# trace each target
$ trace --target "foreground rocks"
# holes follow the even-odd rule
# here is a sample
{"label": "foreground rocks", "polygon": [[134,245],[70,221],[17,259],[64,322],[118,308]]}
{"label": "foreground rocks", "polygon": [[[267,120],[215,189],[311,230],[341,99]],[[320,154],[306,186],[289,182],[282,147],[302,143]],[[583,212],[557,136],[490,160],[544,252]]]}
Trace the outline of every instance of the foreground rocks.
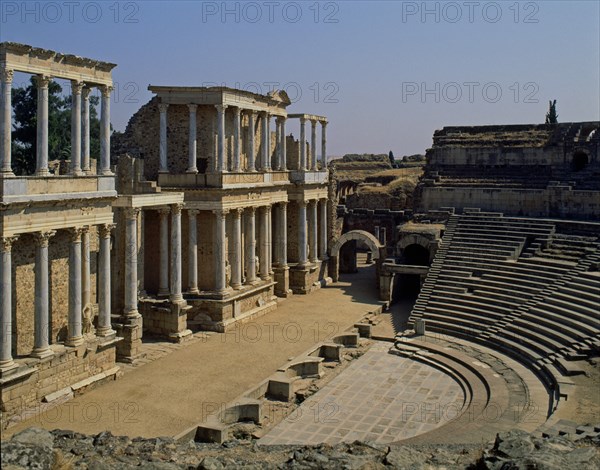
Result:
{"label": "foreground rocks", "polygon": [[125,469],[142,468],[160,470],[193,469],[306,469],[381,469],[386,468],[409,469],[521,469],[530,468],[556,470],[575,468],[583,470],[600,468],[600,438],[582,439],[575,442],[564,436],[547,438],[535,437],[521,431],[512,431],[498,435],[495,442],[481,447],[471,445],[387,446],[356,442],[349,444],[310,446],[259,446],[256,441],[231,440],[222,445],[187,442],[176,442],[173,438],[132,439],[105,432],[92,436],[69,431],[56,430],[51,432],[35,428],[29,428],[2,442],[1,461],[3,470],[26,468],[47,469]]}

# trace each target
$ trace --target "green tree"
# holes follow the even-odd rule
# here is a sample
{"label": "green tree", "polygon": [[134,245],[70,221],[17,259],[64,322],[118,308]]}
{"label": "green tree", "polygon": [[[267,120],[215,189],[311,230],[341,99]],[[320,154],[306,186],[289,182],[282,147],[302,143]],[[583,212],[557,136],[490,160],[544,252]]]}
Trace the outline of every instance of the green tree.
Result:
{"label": "green tree", "polygon": [[558,119],[558,115],[556,112],[556,102],[558,101],[554,100],[555,101],[550,100],[549,103],[549,109],[547,113],[546,114],[545,123],[548,124],[557,124],[558,122],[557,117]]}
{"label": "green tree", "polygon": [[395,164],[395,160],[393,152],[390,150],[388,155],[390,163],[393,167]]}
{"label": "green tree", "polygon": [[[34,174],[36,165],[37,125],[37,86],[33,76],[28,86],[12,89],[13,114],[12,151],[13,169],[18,174]],[[71,96],[63,96],[61,85],[54,81],[50,81],[48,88],[48,160],[65,160],[70,158],[71,126]],[[97,159],[100,151],[99,128],[99,121],[96,107],[99,101],[98,97],[90,96],[90,156]]]}

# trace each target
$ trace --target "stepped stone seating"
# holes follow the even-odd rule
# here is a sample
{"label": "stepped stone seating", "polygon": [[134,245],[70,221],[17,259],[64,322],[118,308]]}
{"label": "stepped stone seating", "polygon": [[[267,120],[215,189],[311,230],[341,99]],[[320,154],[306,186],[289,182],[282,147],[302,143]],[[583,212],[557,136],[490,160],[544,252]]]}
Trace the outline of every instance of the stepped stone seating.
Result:
{"label": "stepped stone seating", "polygon": [[594,350],[600,350],[600,274],[597,269],[600,261],[600,244],[597,237],[579,236],[557,233],[554,221],[518,218],[469,210],[466,214],[451,216],[439,249],[411,314],[410,322],[418,318],[426,321],[426,330],[466,339],[506,353],[532,369],[551,390],[555,390],[557,400],[568,386],[561,374],[579,373],[578,368],[568,361],[584,358]]}

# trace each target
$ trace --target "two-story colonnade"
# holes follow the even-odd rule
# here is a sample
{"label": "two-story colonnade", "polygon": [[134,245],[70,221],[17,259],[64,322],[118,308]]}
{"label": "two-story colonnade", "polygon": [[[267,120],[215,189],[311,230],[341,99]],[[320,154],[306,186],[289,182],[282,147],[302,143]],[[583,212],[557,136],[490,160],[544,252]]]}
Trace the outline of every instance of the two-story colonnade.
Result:
{"label": "two-story colonnade", "polygon": [[[264,95],[222,87],[187,87],[149,86],[156,96],[132,117],[119,149],[143,161],[143,179],[159,188],[162,194],[184,194],[182,203],[144,209],[140,238],[144,248],[139,262],[156,269],[144,269],[143,296],[139,302],[145,331],[178,337],[189,334],[188,328],[224,331],[236,323],[276,308],[277,296],[285,297],[292,293],[307,293],[327,276],[327,209],[326,117],[300,114],[288,115],[286,109],[290,102],[285,92],[277,91]],[[286,135],[286,124],[291,118],[300,120],[300,140]],[[307,123],[311,125],[310,143],[306,137]],[[321,139],[317,141],[318,126]]]}

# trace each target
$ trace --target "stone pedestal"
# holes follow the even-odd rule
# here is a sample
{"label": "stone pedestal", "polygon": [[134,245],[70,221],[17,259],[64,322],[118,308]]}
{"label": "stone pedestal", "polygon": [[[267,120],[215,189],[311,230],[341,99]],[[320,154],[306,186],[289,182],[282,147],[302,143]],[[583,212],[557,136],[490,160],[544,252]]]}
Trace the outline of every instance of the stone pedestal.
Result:
{"label": "stone pedestal", "polygon": [[140,350],[142,342],[142,329],[143,323],[142,316],[140,315],[134,317],[118,317],[118,320],[113,324],[118,336],[124,339],[116,345],[118,361],[132,363],[140,354]]}
{"label": "stone pedestal", "polygon": [[293,293],[290,287],[290,268],[287,266],[283,267],[274,267],[274,279],[276,283],[275,290],[275,294],[279,297],[285,298],[289,297]]}

